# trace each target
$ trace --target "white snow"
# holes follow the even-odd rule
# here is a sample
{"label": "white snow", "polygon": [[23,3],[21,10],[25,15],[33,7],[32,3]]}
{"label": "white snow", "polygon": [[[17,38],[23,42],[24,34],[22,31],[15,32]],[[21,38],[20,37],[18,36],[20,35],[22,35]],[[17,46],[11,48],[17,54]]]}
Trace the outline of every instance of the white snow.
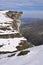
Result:
{"label": "white snow", "polygon": [[9,24],[3,24],[5,23],[1,24],[0,23],[0,27],[5,27],[3,26],[7,27],[5,26],[11,26],[11,24],[7,23]]}
{"label": "white snow", "polygon": [[0,11],[0,23],[4,22],[2,23],[6,22],[13,21],[11,18],[7,17],[4,13],[9,12],[7,10],[5,11]]}
{"label": "white snow", "polygon": [[3,52],[7,51],[11,51],[10,52],[17,50],[16,47],[17,46],[18,46],[22,39],[23,40],[27,40],[23,37],[19,38],[14,38],[10,39],[12,38],[6,39],[0,39],[0,45],[2,45],[3,43],[4,46],[0,48],[0,51],[5,51]]}
{"label": "white snow", "polygon": [[6,58],[3,59],[0,59],[0,65],[43,65],[43,45],[35,47],[29,49],[30,51],[31,52],[24,56],[16,56],[9,58],[4,59]]}
{"label": "white snow", "polygon": [[19,33],[17,30],[12,31],[14,30],[8,30],[10,31],[6,30],[7,31],[0,30],[0,35],[12,34]]}
{"label": "white snow", "polygon": [[4,10],[0,11],[0,13],[5,13],[9,11],[10,10]]}

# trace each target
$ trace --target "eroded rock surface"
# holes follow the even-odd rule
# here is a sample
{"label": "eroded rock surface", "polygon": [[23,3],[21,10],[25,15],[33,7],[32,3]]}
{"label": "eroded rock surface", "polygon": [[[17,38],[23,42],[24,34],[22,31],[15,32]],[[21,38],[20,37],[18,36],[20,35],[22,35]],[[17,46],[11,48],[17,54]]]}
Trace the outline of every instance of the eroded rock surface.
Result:
{"label": "eroded rock surface", "polygon": [[[26,41],[28,40],[21,35],[23,34],[20,34],[20,30],[19,29],[21,24],[21,20],[19,19],[22,14],[22,12],[12,11],[0,11],[0,54],[2,54],[6,53],[4,54],[9,53],[13,53],[15,54],[10,55],[12,56],[16,54],[15,53],[16,52],[26,49],[30,47],[32,47],[32,45],[29,45],[31,44]],[[4,20],[1,20],[2,19]]]}

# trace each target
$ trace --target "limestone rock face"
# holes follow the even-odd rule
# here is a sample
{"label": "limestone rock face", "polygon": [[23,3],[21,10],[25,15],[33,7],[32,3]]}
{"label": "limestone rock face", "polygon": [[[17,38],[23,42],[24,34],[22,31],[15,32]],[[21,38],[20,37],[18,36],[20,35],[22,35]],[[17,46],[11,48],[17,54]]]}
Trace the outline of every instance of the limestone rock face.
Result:
{"label": "limestone rock face", "polygon": [[22,34],[20,34],[19,29],[21,22],[19,18],[21,16],[22,12],[12,11],[0,11],[0,52],[10,52],[22,50],[27,48],[31,45],[29,43],[28,45],[27,39],[22,36]]}
{"label": "limestone rock face", "polygon": [[6,11],[7,16],[11,18],[12,20],[13,18],[12,26],[13,28],[19,30],[17,31],[21,31],[19,29],[21,24],[21,20],[19,19],[23,13],[23,12],[12,11],[8,11],[7,13]]}
{"label": "limestone rock face", "polygon": [[24,13],[22,12],[13,11],[9,11],[5,14],[7,14],[7,16],[13,19],[19,19],[19,17]]}

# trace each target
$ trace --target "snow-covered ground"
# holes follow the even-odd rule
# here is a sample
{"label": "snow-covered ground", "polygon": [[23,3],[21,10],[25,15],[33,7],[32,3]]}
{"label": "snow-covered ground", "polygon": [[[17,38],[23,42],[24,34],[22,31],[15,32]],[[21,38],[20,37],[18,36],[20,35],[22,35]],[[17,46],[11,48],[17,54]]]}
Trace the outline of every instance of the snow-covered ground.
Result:
{"label": "snow-covered ground", "polygon": [[0,35],[12,34],[13,34],[17,33],[15,34],[20,33],[16,30],[13,31],[13,30],[8,31],[7,29],[6,31],[0,30]]}
{"label": "snow-covered ground", "polygon": [[13,20],[5,15],[6,11],[7,12],[9,11],[7,10],[3,11],[0,11],[0,23],[9,22],[9,21],[13,21]]}
{"label": "snow-covered ground", "polygon": [[10,52],[18,50],[16,48],[16,46],[18,46],[20,42],[21,44],[21,40],[27,40],[23,37],[19,37],[21,38],[12,38],[4,39],[0,39],[0,45],[4,45],[0,48],[1,53],[3,50],[5,52],[10,51]]}
{"label": "snow-covered ground", "polygon": [[0,65],[43,65],[43,45],[35,47],[28,49],[29,51],[30,49],[30,53],[26,54],[28,55],[20,56],[14,56],[10,58],[6,58],[0,59]]}

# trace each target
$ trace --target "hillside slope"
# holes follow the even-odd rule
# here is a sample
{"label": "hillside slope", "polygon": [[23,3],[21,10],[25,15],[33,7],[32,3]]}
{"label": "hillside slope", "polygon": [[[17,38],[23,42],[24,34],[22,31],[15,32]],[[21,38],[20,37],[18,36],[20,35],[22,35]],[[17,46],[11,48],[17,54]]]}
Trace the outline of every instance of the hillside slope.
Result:
{"label": "hillside slope", "polygon": [[0,65],[43,65],[43,45],[39,46],[37,46],[26,50],[30,50],[30,51],[27,55],[17,56],[17,55],[19,52],[14,56],[16,57],[12,56],[14,57],[7,57],[1,56],[5,58],[1,59],[0,60]]}

